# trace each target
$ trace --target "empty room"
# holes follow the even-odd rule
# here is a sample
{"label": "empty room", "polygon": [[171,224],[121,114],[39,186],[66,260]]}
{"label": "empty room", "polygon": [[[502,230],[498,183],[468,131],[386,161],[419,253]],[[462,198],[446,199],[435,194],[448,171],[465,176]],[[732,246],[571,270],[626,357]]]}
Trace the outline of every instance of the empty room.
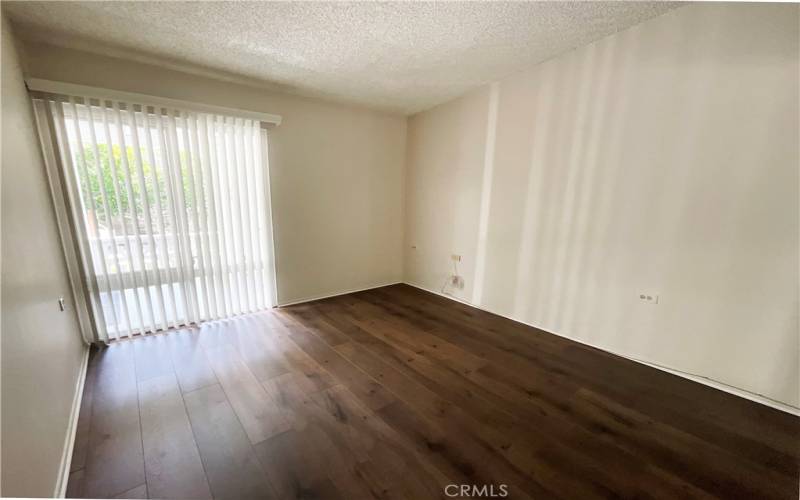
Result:
{"label": "empty room", "polygon": [[800,7],[797,3],[658,2],[499,2],[2,1],[0,228],[1,496],[30,498],[235,499],[478,499],[708,498],[797,499],[800,489]]}

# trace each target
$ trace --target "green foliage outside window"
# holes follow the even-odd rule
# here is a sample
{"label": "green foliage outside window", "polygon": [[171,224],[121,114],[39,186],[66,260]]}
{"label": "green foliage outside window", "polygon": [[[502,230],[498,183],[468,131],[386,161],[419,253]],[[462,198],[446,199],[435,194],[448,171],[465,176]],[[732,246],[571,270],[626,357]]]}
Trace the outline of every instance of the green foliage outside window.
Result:
{"label": "green foliage outside window", "polygon": [[[126,183],[125,166],[122,155],[122,148],[118,145],[111,146],[111,156],[114,160],[113,167],[109,159],[109,147],[106,143],[98,145],[99,167],[93,146],[84,146],[83,155],[76,153],[75,157],[83,195],[91,193],[91,199],[83,201],[94,210],[99,222],[108,224],[109,218],[104,206],[102,188],[104,188],[112,223],[120,223],[124,220],[137,222],[142,220],[145,208],[144,195],[154,217],[157,213],[156,191],[153,181],[153,172],[157,180],[162,210],[169,200],[166,195],[167,183],[162,169],[153,167],[149,162],[145,150],[140,151],[140,155],[145,182],[145,188],[141,186],[137,172],[138,164],[134,149],[131,145],[126,148],[126,153],[130,183],[133,199],[129,198]],[[181,176],[185,205],[187,209],[194,208],[195,202],[188,174],[188,159],[184,151],[181,151]],[[82,167],[82,159],[85,158],[86,176]],[[195,178],[196,187],[200,188],[200,179]]]}

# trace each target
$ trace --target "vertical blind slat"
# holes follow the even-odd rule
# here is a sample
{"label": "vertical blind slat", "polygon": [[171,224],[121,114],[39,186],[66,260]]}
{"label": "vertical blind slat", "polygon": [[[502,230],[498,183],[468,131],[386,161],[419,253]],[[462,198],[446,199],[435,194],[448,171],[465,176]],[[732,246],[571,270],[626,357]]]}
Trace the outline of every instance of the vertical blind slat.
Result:
{"label": "vertical blind slat", "polygon": [[240,314],[242,310],[240,306],[241,289],[238,268],[239,264],[235,228],[233,221],[235,217],[232,210],[233,192],[231,183],[233,165],[231,148],[229,144],[232,134],[231,130],[230,119],[222,118],[220,141],[222,156],[220,166],[224,165],[221,177],[221,184],[224,188],[223,195],[223,205],[225,217],[226,233],[226,249],[228,257],[227,265],[231,282],[231,305],[233,314]]}
{"label": "vertical blind slat", "polygon": [[222,196],[221,172],[222,168],[219,162],[219,152],[217,140],[218,132],[215,118],[207,115],[204,120],[207,137],[206,145],[208,150],[209,165],[212,189],[211,206],[215,214],[214,223],[217,253],[216,255],[222,294],[221,308],[224,316],[232,315],[232,306],[230,294],[230,280],[227,271],[228,262],[226,249],[224,211]]}
{"label": "vertical blind slat", "polygon": [[245,207],[246,197],[244,192],[245,188],[243,142],[242,137],[245,127],[242,119],[237,119],[234,124],[234,150],[236,190],[236,199],[239,211],[238,226],[240,234],[243,286],[243,293],[245,297],[243,311],[252,311],[252,285],[251,260],[249,247],[250,235],[247,229],[247,220],[249,215]]}
{"label": "vertical blind slat", "polygon": [[267,133],[259,127],[253,136],[254,148],[257,153],[257,159],[255,171],[259,181],[257,185],[259,190],[257,198],[259,207],[258,212],[261,241],[264,263],[261,275],[264,282],[264,288],[268,298],[265,303],[266,308],[277,302],[277,281],[274,262],[275,256],[273,245],[271,210],[271,199],[269,169],[269,155]]}
{"label": "vertical blind slat", "polygon": [[255,199],[254,193],[253,164],[253,156],[251,136],[253,127],[252,122],[248,121],[243,131],[242,137],[245,162],[245,179],[247,214],[247,232],[249,236],[249,248],[251,259],[250,277],[253,283],[254,292],[253,296],[252,309],[257,311],[261,306],[261,302],[260,281],[257,274],[258,258],[259,254],[256,247],[257,237],[256,228],[254,224],[257,215],[253,204]]}
{"label": "vertical blind slat", "polygon": [[251,269],[251,274],[254,286],[253,306],[253,310],[258,310],[262,308],[263,298],[263,284],[258,276],[258,268],[262,258],[258,246],[258,237],[257,216],[255,200],[256,196],[255,187],[255,173],[254,152],[252,146],[252,135],[257,124],[250,120],[243,136],[245,156],[247,159],[245,171],[246,175],[246,186],[247,190],[246,207],[248,214],[248,233],[250,237]]}
{"label": "vertical blind slat", "polygon": [[243,127],[242,138],[243,166],[244,202],[247,218],[245,219],[246,231],[248,235],[247,248],[249,256],[249,262],[248,275],[252,285],[251,308],[254,311],[259,309],[259,284],[255,273],[257,266],[258,255],[255,246],[255,236],[253,222],[255,215],[252,204],[253,199],[252,192],[252,152],[249,137],[252,127],[252,122],[248,119]]}
{"label": "vertical blind slat", "polygon": [[272,294],[272,280],[266,275],[267,269],[271,270],[271,259],[272,249],[265,242],[268,213],[263,211],[270,211],[268,191],[263,187],[268,172],[266,163],[262,163],[261,148],[261,129],[260,124],[256,124],[251,137],[254,156],[254,188],[256,219],[259,255],[261,259],[261,265],[258,270],[258,275],[261,281],[261,288],[263,295],[261,306],[265,308],[273,303]]}

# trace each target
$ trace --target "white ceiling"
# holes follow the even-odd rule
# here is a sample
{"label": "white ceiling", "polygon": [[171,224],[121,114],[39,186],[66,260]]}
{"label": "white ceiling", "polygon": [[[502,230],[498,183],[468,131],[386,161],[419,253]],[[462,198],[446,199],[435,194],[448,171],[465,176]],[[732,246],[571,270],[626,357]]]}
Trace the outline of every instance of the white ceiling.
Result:
{"label": "white ceiling", "polygon": [[1,2],[22,37],[180,68],[188,68],[303,95],[359,104],[378,109],[409,114],[437,105],[472,89],[675,8],[678,4],[659,2],[197,2]]}

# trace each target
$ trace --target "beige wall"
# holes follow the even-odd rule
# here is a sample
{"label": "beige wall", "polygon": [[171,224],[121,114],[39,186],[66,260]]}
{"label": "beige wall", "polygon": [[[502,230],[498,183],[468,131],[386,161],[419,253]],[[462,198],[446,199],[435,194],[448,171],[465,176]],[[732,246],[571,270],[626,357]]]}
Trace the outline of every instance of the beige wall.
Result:
{"label": "beige wall", "polygon": [[400,281],[402,277],[402,212],[406,117],[297,97],[109,57],[98,56],[74,50],[31,44],[24,48],[26,73],[34,77],[271,113],[283,115],[282,125],[270,131],[270,165],[279,303],[284,303]]}
{"label": "beige wall", "polygon": [[[798,6],[789,4],[698,4],[685,7],[549,61],[532,69],[409,119],[405,280],[438,292],[452,268],[451,253],[465,256],[458,268],[467,281],[464,290],[445,289],[448,293],[496,312],[617,353],[706,377],[798,407],[798,363]],[[639,301],[640,292],[661,295],[657,306]]]}
{"label": "beige wall", "polygon": [[[2,360],[2,477],[0,492],[4,497],[25,496],[49,497],[54,493],[61,463],[72,405],[85,350],[72,304],[72,297],[34,122],[31,104],[24,86],[18,55],[5,17],[2,23],[2,103],[2,170],[0,174],[1,192],[2,242],[0,248],[2,295],[2,338],[0,347]],[[67,312],[60,312],[56,301],[63,296],[67,301]]]}

